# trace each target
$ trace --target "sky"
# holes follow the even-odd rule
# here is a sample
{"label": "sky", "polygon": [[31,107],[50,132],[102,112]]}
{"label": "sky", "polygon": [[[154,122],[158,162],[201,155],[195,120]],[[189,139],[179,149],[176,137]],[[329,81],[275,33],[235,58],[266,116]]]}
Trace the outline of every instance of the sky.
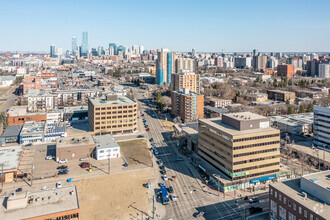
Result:
{"label": "sky", "polygon": [[308,0],[187,0],[91,0],[0,0],[0,51],[49,51],[49,46],[54,43],[56,47],[61,47],[65,50],[71,48],[71,37],[76,35],[80,46],[83,30],[88,32],[90,48],[105,47],[111,42],[124,46],[139,45],[144,45],[145,49],[169,48],[173,51],[190,51],[193,47],[198,52],[251,52],[254,48],[266,52],[330,52],[330,19],[329,15],[330,1],[322,1],[316,2]]}

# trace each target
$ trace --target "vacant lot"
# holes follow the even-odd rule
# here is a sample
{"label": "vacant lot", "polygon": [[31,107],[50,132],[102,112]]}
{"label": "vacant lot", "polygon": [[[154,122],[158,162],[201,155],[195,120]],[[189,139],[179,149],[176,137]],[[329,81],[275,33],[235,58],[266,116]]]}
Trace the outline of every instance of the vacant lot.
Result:
{"label": "vacant lot", "polygon": [[74,183],[77,187],[80,206],[80,219],[84,220],[87,219],[110,219],[119,220],[123,219],[127,220],[132,218],[136,219],[139,214],[140,218],[143,212],[145,218],[147,214],[151,215],[152,207],[152,201],[153,189],[147,189],[142,185],[150,181],[154,182],[154,168],[146,168],[143,169],[125,172],[97,178],[74,181]]}
{"label": "vacant lot", "polygon": [[161,123],[162,123],[165,129],[169,130],[174,131],[174,127],[173,129],[174,123],[170,121],[168,121],[161,119]]}
{"label": "vacant lot", "polygon": [[128,162],[128,166],[133,167],[131,166],[147,165],[151,165],[152,163],[151,156],[150,158],[150,153],[147,148],[147,144],[145,139],[141,139],[137,140],[127,141],[118,142],[121,148],[121,152],[123,153],[125,157]]}

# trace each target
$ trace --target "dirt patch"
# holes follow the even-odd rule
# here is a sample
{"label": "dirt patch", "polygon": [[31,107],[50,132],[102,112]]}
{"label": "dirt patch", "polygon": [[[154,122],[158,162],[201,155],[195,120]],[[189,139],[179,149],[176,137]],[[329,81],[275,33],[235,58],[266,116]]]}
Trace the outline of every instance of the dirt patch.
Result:
{"label": "dirt patch", "polygon": [[151,165],[152,163],[149,150],[147,148],[147,144],[145,139],[141,139],[139,140],[135,140],[118,142],[121,148],[121,151],[124,155],[128,163],[128,167],[143,165]]}
{"label": "dirt patch", "polygon": [[145,169],[130,171],[97,178],[74,181],[77,187],[80,207],[80,219],[113,219],[117,220],[126,219],[137,218],[137,213],[141,217],[143,211],[144,218],[147,214],[151,215],[152,207],[152,189],[147,189],[142,185],[150,181],[154,181],[154,168],[145,168]]}
{"label": "dirt patch", "polygon": [[174,127],[173,129],[174,123],[173,122],[164,120],[161,120],[161,122],[163,125],[165,129],[169,130],[174,131]]}

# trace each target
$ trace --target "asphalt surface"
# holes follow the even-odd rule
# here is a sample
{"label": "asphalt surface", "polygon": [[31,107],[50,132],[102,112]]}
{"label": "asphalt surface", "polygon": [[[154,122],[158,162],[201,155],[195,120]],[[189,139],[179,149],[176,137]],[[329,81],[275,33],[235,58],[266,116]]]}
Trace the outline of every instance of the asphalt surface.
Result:
{"label": "asphalt surface", "polygon": [[[248,208],[252,206],[246,200],[238,199],[237,204],[233,198],[222,198],[215,195],[212,195],[203,190],[204,186],[199,183],[194,172],[196,173],[195,169],[184,156],[178,154],[175,145],[171,139],[169,131],[164,129],[157,115],[154,111],[153,105],[145,102],[145,97],[143,94],[141,89],[133,87],[134,96],[140,101],[141,110],[145,115],[144,117],[147,121],[150,130],[148,133],[148,139],[152,137],[157,145],[159,155],[153,155],[162,160],[167,172],[167,177],[171,177],[175,175],[175,181],[165,181],[161,180],[167,187],[172,186],[174,190],[174,194],[179,198],[175,201],[170,200],[169,204],[165,205],[166,215],[161,217],[161,219],[194,219],[193,214],[198,211],[203,211],[206,213],[203,217],[199,217],[199,219],[225,220],[230,219],[243,219],[246,212],[246,216],[249,216]],[[268,209],[268,193],[259,196],[260,203],[253,206],[263,207],[264,209]],[[185,161],[175,161],[178,157],[183,158]],[[157,201],[160,205],[162,200],[158,197]],[[163,175],[159,174],[159,178]],[[157,188],[155,192],[157,195]]]}

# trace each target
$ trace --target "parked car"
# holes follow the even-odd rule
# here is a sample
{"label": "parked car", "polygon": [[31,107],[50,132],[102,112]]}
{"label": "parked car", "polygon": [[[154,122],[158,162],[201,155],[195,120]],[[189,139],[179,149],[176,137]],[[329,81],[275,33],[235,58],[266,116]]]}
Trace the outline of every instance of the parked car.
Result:
{"label": "parked car", "polygon": [[63,165],[58,167],[56,168],[58,169],[62,169],[60,170],[68,168],[67,166]]}
{"label": "parked car", "polygon": [[249,208],[249,211],[251,215],[254,214],[261,213],[263,209],[260,207],[253,207]]}
{"label": "parked car", "polygon": [[63,164],[63,163],[67,163],[69,161],[67,159],[63,159],[63,160],[58,161],[58,163]]}
{"label": "parked car", "polygon": [[172,193],[173,192],[173,188],[174,187],[170,186],[169,185],[168,192]]}
{"label": "parked car", "polygon": [[157,184],[160,186],[164,186],[164,184],[165,183],[161,182]]}
{"label": "parked car", "polygon": [[141,115],[142,116],[144,116],[143,112]]}
{"label": "parked car", "polygon": [[62,187],[62,183],[61,182],[57,182],[56,184],[56,188],[61,188]]}
{"label": "parked car", "polygon": [[192,215],[196,218],[202,216],[206,215],[205,214],[205,212],[203,211],[199,211],[197,212],[196,212]]}
{"label": "parked car", "polygon": [[155,139],[151,138],[149,140],[150,142],[154,142],[152,141]]}
{"label": "parked car", "polygon": [[158,162],[159,165],[162,165],[163,163],[162,159],[159,159]]}
{"label": "parked car", "polygon": [[144,138],[144,135],[138,135],[137,138]]}
{"label": "parked car", "polygon": [[22,188],[18,188],[17,190],[16,188],[16,192],[21,192],[22,190]]}
{"label": "parked car", "polygon": [[160,173],[164,175],[165,174],[167,173],[165,169],[163,170],[161,170]]}
{"label": "parked car", "polygon": [[89,168],[90,167],[90,163],[86,162],[84,162],[80,164],[81,168]]}
{"label": "parked car", "polygon": [[63,169],[58,172],[58,175],[64,175],[69,173],[69,169],[67,168],[65,169]]}
{"label": "parked car", "polygon": [[25,145],[25,147],[32,146],[32,143],[29,143]]}
{"label": "parked car", "polygon": [[157,155],[160,153],[156,150],[154,150],[154,154]]}
{"label": "parked car", "polygon": [[162,170],[166,170],[165,169],[164,165],[162,165],[158,167]]}
{"label": "parked car", "polygon": [[163,175],[163,179],[164,181],[168,181],[168,179],[166,175]]}
{"label": "parked car", "polygon": [[147,128],[146,131],[150,131],[150,128]]}
{"label": "parked car", "polygon": [[252,198],[249,200],[250,205],[251,204],[254,204],[259,203],[259,199],[256,197]]}
{"label": "parked car", "polygon": [[176,201],[177,200],[177,196],[175,194],[171,194],[171,197],[172,201]]}
{"label": "parked car", "polygon": [[55,156],[47,155],[49,156],[45,156],[47,157],[44,159],[49,160],[55,159]]}

